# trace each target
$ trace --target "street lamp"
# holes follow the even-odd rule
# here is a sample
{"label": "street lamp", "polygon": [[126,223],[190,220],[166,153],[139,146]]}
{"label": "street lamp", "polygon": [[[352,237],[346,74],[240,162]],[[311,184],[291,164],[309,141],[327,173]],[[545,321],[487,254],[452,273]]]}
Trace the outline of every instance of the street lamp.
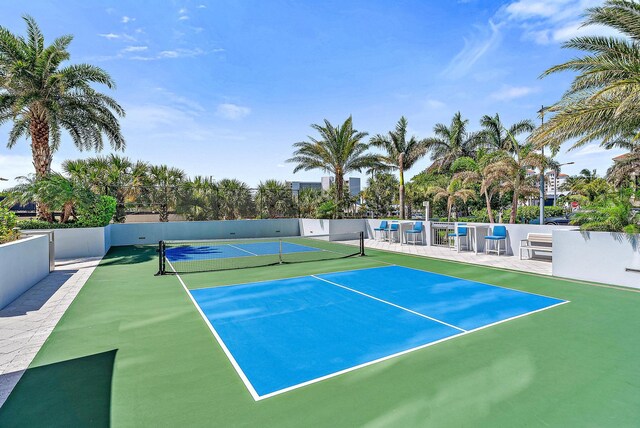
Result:
{"label": "street lamp", "polygon": [[[539,200],[539,224],[542,225],[544,224],[544,212],[545,192],[545,188],[544,167],[541,167],[540,171],[539,184],[540,191]],[[541,118],[541,125],[544,125],[544,118],[545,108],[543,104],[538,112]],[[542,146],[541,151],[542,156],[544,156],[544,146]]]}
{"label": "street lamp", "polygon": [[557,196],[557,177],[559,173],[562,166],[575,164],[576,163],[572,161],[572,162],[563,163],[557,165],[554,171],[554,200],[553,205],[556,206]]}

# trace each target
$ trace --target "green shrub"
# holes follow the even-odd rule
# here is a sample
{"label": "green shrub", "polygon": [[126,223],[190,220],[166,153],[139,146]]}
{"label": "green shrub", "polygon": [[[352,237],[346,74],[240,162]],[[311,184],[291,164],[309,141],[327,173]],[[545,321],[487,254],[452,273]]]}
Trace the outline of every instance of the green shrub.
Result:
{"label": "green shrub", "polygon": [[320,219],[329,219],[334,218],[337,210],[337,204],[333,201],[329,200],[322,203],[317,207],[317,217]]}
{"label": "green shrub", "polygon": [[78,217],[77,226],[82,227],[102,227],[108,225],[116,212],[116,198],[109,196],[102,195],[96,197],[92,204],[83,205],[77,208],[77,213]]}
{"label": "green shrub", "polygon": [[15,213],[11,212],[8,208],[0,206],[0,244],[6,243],[15,240],[19,238],[19,232],[13,229],[17,227],[17,218]]}
{"label": "green shrub", "polygon": [[[532,220],[539,218],[539,206],[522,206],[517,208],[516,223],[528,223]],[[565,208],[560,206],[544,206],[544,218],[553,217],[558,217],[566,215]],[[503,212],[503,221],[507,223],[510,216],[512,210],[508,209]],[[494,214],[496,217],[497,222],[497,214]]]}
{"label": "green shrub", "polygon": [[40,220],[27,220],[19,221],[17,225],[20,229],[26,230],[33,229],[60,229],[71,228],[94,227],[102,227],[108,225],[115,214],[116,206],[116,199],[110,196],[96,196],[91,203],[79,205],[76,208],[78,219],[76,222],[71,221],[66,223],[48,222]]}

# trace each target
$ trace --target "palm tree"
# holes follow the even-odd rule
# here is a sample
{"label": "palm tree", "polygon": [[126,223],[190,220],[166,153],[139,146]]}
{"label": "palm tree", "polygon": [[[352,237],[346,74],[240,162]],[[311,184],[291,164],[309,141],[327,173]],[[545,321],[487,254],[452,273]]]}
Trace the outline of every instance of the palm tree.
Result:
{"label": "palm tree", "polygon": [[184,215],[188,221],[194,221],[217,220],[219,217],[219,208],[218,187],[214,180],[210,177],[195,176],[192,180],[187,181],[184,185],[184,191],[180,196],[177,207],[177,212]]}
{"label": "palm tree", "polygon": [[225,220],[247,218],[252,215],[254,206],[250,188],[247,184],[236,179],[223,179],[218,182],[219,202],[220,216]]}
{"label": "palm tree", "polygon": [[494,196],[500,189],[499,183],[502,176],[498,171],[491,168],[492,164],[498,161],[507,159],[510,156],[503,150],[488,152],[483,149],[478,151],[477,160],[469,157],[463,157],[456,160],[451,168],[454,173],[454,179],[460,179],[466,184],[476,183],[480,185],[480,192],[484,195],[489,222],[494,223],[493,213],[491,203]]}
{"label": "palm tree", "polygon": [[399,170],[399,194],[400,218],[405,220],[405,187],[404,172],[412,167],[421,158],[427,153],[426,140],[418,140],[414,135],[407,141],[407,129],[408,123],[404,115],[398,122],[394,131],[390,131],[387,135],[376,135],[370,141],[371,145],[385,150],[386,154],[380,158],[382,163],[393,169]]}
{"label": "palm tree", "polygon": [[502,150],[509,151],[512,145],[509,135],[516,136],[525,133],[530,133],[536,128],[531,120],[522,120],[513,124],[508,128],[502,123],[499,114],[497,113],[493,116],[485,115],[481,118],[480,123],[483,128],[479,136],[486,150]]}
{"label": "palm tree", "polygon": [[261,217],[266,218],[273,218],[291,216],[293,212],[293,203],[291,189],[283,182],[271,179],[259,183],[255,199],[257,208]]}
{"label": "palm tree", "polygon": [[431,137],[424,140],[425,144],[427,150],[431,151],[431,159],[433,163],[430,168],[431,170],[435,169],[439,171],[448,170],[452,164],[457,158],[465,156],[472,157],[479,142],[480,134],[467,132],[468,119],[463,119],[460,112],[457,112],[452,119],[450,126],[441,123],[435,124],[434,129],[435,137]]}
{"label": "palm tree", "polygon": [[343,197],[344,179],[347,174],[355,171],[360,172],[364,169],[370,168],[379,163],[379,157],[367,152],[369,145],[362,141],[368,134],[364,132],[359,132],[353,128],[352,118],[351,116],[341,125],[334,127],[328,120],[324,119],[324,126],[315,123],[310,126],[320,134],[320,138],[308,137],[309,141],[303,141],[294,144],[295,149],[293,157],[286,161],[297,164],[294,169],[294,173],[303,170],[307,171],[317,169],[325,171],[334,175],[336,190],[335,201],[339,211],[344,208]]}
{"label": "palm tree", "polygon": [[164,165],[154,166],[149,167],[148,173],[145,178],[145,196],[148,200],[152,210],[159,214],[159,222],[169,222],[169,211],[176,208],[179,199],[184,189],[184,184],[186,177],[185,173],[180,169]]}
{"label": "palm tree", "polygon": [[534,194],[539,190],[534,186],[526,182],[527,170],[531,168],[536,168],[543,169],[546,165],[547,159],[542,155],[535,152],[534,147],[531,143],[519,144],[513,135],[509,134],[511,142],[510,150],[512,155],[502,157],[501,159],[491,163],[486,167],[484,173],[487,177],[488,184],[498,184],[501,193],[508,191],[512,191],[512,198],[510,218],[510,224],[516,223],[518,203],[522,196]]}
{"label": "palm tree", "polygon": [[451,212],[458,202],[466,203],[467,201],[476,197],[476,193],[471,189],[467,188],[462,180],[458,179],[452,179],[447,187],[432,186],[427,189],[427,194],[433,197],[434,202],[437,202],[441,200],[445,200],[447,205],[447,221],[451,221]]}
{"label": "palm tree", "polygon": [[132,161],[126,157],[111,154],[105,157],[100,156],[84,159],[64,161],[62,166],[65,173],[77,182],[83,183],[97,193],[114,197],[116,201],[116,213],[114,217],[114,222],[119,223],[125,222],[126,216],[126,203],[134,201],[140,194],[148,168],[147,163],[140,161]]}
{"label": "palm tree", "polygon": [[[124,117],[124,110],[115,100],[95,90],[92,85],[101,83],[111,89],[116,85],[103,69],[87,64],[79,64],[60,67],[70,56],[67,49],[73,38],[69,35],[58,38],[49,46],[45,47],[44,36],[33,18],[24,16],[28,31],[26,38],[14,34],[0,25],[0,125],[6,122],[14,122],[6,145],[11,149],[21,137],[29,136],[31,143],[32,154],[37,180],[50,173],[53,152],[57,150],[61,141],[61,130],[67,130],[74,144],[81,150],[89,149],[102,150],[105,136],[114,149],[123,149],[125,144],[117,117]],[[39,203],[38,212],[40,217],[47,218],[46,208]]]}
{"label": "palm tree", "polygon": [[640,100],[640,21],[640,3],[634,0],[607,0],[603,5],[587,9],[586,19],[583,25],[602,25],[610,27],[620,33],[622,37],[590,36],[576,37],[565,43],[562,47],[584,51],[586,55],[553,67],[544,72],[542,77],[564,71],[574,71],[579,73],[560,101],[548,110],[556,115],[533,134],[533,142],[539,147],[547,145],[558,148],[565,140],[576,139],[571,148],[578,147],[596,139],[605,143],[630,133],[636,138],[640,137],[640,111],[637,106]]}
{"label": "palm tree", "polygon": [[303,188],[297,193],[296,199],[300,217],[305,218],[313,217],[316,213],[317,207],[323,202],[322,191],[310,188]]}

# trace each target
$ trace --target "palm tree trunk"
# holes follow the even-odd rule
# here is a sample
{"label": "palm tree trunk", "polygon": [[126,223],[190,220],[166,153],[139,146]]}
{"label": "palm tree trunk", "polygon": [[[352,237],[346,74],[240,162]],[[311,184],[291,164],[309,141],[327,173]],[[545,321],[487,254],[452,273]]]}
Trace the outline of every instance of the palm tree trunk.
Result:
{"label": "palm tree trunk", "polygon": [[399,191],[400,219],[405,219],[405,206],[404,201],[405,197],[404,180],[404,172],[403,168],[404,160],[404,153],[400,153],[398,166],[399,170]]}
{"label": "palm tree trunk", "polygon": [[344,176],[341,170],[337,170],[335,175],[336,185],[336,207],[335,218],[341,217],[342,208],[343,200],[343,196]]}
{"label": "palm tree trunk", "polygon": [[160,205],[159,220],[161,222],[168,222],[168,206],[169,205],[163,204]]}
{"label": "palm tree trunk", "polygon": [[519,178],[516,178],[516,182],[514,184],[512,203],[512,206],[510,216],[510,224],[514,224],[516,223],[517,211],[519,196]]}
{"label": "palm tree trunk", "polygon": [[[35,116],[31,116],[30,129],[33,162],[36,172],[36,181],[49,174],[51,161],[51,152],[49,144],[49,126],[46,117],[39,117]],[[49,222],[53,221],[53,217],[48,208],[49,207],[39,201],[36,205],[36,213],[38,218]]]}
{"label": "palm tree trunk", "polygon": [[61,218],[61,223],[67,223],[73,213],[73,203],[71,202],[65,202],[64,206],[63,207]]}
{"label": "palm tree trunk", "polygon": [[487,190],[485,188],[485,195],[486,205],[489,221],[490,223],[494,223],[493,212],[492,214],[491,203],[491,198]]}

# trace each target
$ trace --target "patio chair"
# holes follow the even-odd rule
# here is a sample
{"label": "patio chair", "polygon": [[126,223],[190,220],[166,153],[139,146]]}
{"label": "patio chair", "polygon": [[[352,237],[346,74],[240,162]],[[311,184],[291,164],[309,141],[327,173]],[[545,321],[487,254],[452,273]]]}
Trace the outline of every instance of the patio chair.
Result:
{"label": "patio chair", "polygon": [[380,237],[382,237],[378,240],[384,240],[388,227],[388,221],[384,220],[383,220],[378,227],[374,228],[374,239],[376,239],[376,236],[377,232],[380,232]]}
{"label": "patio chair", "polygon": [[466,249],[469,249],[469,244],[468,229],[469,228],[465,227],[466,223],[458,223],[458,226],[456,232],[450,233],[447,235],[449,240],[449,249],[457,249],[458,253],[460,251],[461,241],[464,239]]}
{"label": "patio chair", "polygon": [[388,236],[387,236],[389,243],[395,242],[394,241],[394,235],[398,242],[400,242],[400,232],[399,223],[391,223],[387,231]]}
{"label": "patio chair", "polygon": [[[415,245],[419,240],[422,245],[423,241],[422,237],[424,228],[422,221],[418,221],[413,224],[413,228],[409,230],[405,231],[406,237],[406,243],[409,244],[411,243]],[[408,238],[412,238],[411,240]]]}
{"label": "patio chair", "polygon": [[494,252],[500,255],[501,245],[499,243],[504,242],[504,252],[506,255],[506,243],[507,231],[505,226],[497,225],[499,226],[494,226],[492,231],[490,235],[485,237],[485,254],[489,254],[490,252]]}

